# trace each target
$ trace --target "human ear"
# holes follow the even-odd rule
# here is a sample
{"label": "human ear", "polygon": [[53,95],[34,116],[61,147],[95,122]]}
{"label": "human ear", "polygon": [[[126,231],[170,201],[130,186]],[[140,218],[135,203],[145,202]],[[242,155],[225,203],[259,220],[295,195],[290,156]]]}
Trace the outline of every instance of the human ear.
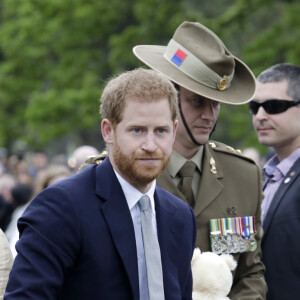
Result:
{"label": "human ear", "polygon": [[108,119],[103,119],[101,123],[101,130],[103,138],[106,144],[112,144],[114,139],[114,132],[112,124]]}
{"label": "human ear", "polygon": [[178,125],[178,120],[175,120],[173,124],[173,144],[176,136],[176,133]]}

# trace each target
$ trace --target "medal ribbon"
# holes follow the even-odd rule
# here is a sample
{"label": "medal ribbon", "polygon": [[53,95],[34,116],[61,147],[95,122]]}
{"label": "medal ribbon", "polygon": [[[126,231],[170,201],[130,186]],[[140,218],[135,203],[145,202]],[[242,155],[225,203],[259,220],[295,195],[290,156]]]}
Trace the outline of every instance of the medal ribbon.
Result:
{"label": "medal ribbon", "polygon": [[218,219],[211,219],[210,222],[210,233],[211,245],[212,245],[216,237],[220,235],[220,229]]}
{"label": "medal ribbon", "polygon": [[234,237],[232,238],[238,239],[238,237],[247,239],[249,240],[256,232],[255,220],[255,216],[247,216],[243,217],[228,218],[210,219],[210,232],[211,242],[212,244],[217,236],[222,237],[226,237],[229,233]]}
{"label": "medal ribbon", "polygon": [[220,232],[220,228],[219,226],[218,219],[211,219],[210,222],[210,229],[211,233],[218,232]]}
{"label": "medal ribbon", "polygon": [[251,232],[251,234],[256,234],[256,229],[255,220],[255,216],[251,216],[250,219],[250,224],[251,228],[250,226]]}
{"label": "medal ribbon", "polygon": [[220,218],[219,220],[218,218],[219,227],[221,231],[221,236],[227,236],[226,223],[226,219],[224,218]]}

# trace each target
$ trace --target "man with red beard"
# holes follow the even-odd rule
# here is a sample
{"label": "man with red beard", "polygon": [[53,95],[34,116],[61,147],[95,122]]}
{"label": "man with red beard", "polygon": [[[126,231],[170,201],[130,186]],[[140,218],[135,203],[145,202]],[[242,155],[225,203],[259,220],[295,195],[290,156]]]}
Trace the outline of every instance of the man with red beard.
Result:
{"label": "man with red beard", "polygon": [[163,300],[192,299],[192,277],[190,264],[196,239],[196,222],[192,209],[185,203],[171,194],[156,186],[156,179],[169,162],[177,126],[177,92],[169,80],[153,70],[137,69],[123,74],[109,81],[102,94],[100,112],[102,117],[101,130],[108,149],[108,157],[100,164],[88,167],[79,173],[51,186],[39,194],[31,203],[19,221],[20,239],[16,247],[18,254],[12,269],[5,296],[5,300],[20,299],[81,299]]}

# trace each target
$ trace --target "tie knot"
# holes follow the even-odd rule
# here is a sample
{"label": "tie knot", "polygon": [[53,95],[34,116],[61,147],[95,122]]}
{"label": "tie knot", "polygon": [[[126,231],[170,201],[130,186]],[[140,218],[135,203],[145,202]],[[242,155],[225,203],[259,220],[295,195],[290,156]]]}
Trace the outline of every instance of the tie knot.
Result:
{"label": "tie knot", "polygon": [[141,211],[149,211],[150,204],[150,200],[148,196],[149,195],[144,195],[140,198],[139,203],[139,204]]}
{"label": "tie knot", "polygon": [[182,177],[193,177],[196,167],[195,163],[191,161],[186,161],[185,163],[179,171],[179,173],[181,176]]}

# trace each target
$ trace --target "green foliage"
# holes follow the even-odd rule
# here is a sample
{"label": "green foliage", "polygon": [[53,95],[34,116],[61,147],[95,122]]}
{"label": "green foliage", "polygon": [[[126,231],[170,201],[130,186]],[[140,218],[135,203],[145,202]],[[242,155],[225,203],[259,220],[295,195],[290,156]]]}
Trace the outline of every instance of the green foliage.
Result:
{"label": "green foliage", "polygon": [[272,14],[273,22],[264,28],[260,35],[245,47],[245,55],[247,63],[251,65],[254,72],[257,75],[265,69],[274,64],[284,62],[288,62],[300,65],[300,58],[299,54],[300,46],[300,21],[299,17],[300,9],[300,4],[296,1],[293,3],[288,3],[279,1],[272,12],[269,11],[268,15]]}
{"label": "green foliage", "polygon": [[[58,138],[74,132],[85,142],[86,132],[94,132],[99,125],[100,118],[98,114],[99,100],[106,79],[119,72],[142,65],[131,52],[134,45],[143,44],[166,45],[179,24],[185,20],[198,21],[209,27],[219,35],[231,52],[245,61],[256,74],[273,64],[284,61],[299,64],[300,34],[300,4],[296,1],[254,0],[212,0],[208,1],[188,0],[59,0],[44,1],[40,0],[13,1],[9,0],[0,0],[0,106],[0,145],[11,148],[16,141],[26,142],[28,149],[47,147]],[[222,105],[221,114],[214,137],[236,147],[259,146],[252,128],[251,119],[246,105],[238,106]]]}
{"label": "green foliage", "polygon": [[108,64],[108,41],[111,35],[123,29],[126,24],[125,20],[117,17],[130,10],[124,2],[112,0],[108,2],[98,1],[54,1],[48,2],[32,1],[3,1],[2,24],[0,28],[0,40],[3,59],[0,70],[1,107],[5,107],[0,116],[1,122],[7,126],[0,128],[1,143],[10,144],[18,137],[27,140],[28,144],[38,147],[45,145],[55,137],[63,135],[71,131],[75,131],[94,126],[99,122],[98,111],[99,99],[103,81],[112,73]]}

